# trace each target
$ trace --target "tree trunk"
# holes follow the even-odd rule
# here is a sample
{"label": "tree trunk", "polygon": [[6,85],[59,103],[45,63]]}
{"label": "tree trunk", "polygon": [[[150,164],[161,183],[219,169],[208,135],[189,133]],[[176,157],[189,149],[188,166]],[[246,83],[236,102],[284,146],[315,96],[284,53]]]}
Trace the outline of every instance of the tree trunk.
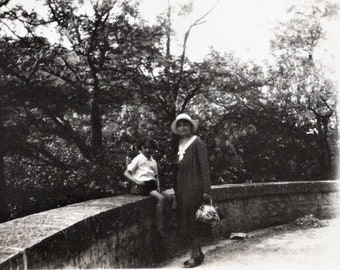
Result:
{"label": "tree trunk", "polygon": [[99,91],[98,87],[95,87],[91,112],[91,116],[92,136],[92,146],[95,152],[99,152],[103,147],[102,135],[102,131],[101,112],[100,105],[98,102]]}
{"label": "tree trunk", "polygon": [[317,119],[318,141],[319,149],[320,153],[319,160],[321,172],[321,176],[324,178],[328,178],[331,172],[331,152],[330,147],[328,141],[328,129],[329,117],[328,115],[326,116],[318,116]]}
{"label": "tree trunk", "polygon": [[332,160],[332,156],[331,151],[328,140],[328,130],[329,116],[325,116],[322,120],[323,130],[323,142],[325,154],[325,170],[326,176],[329,176],[331,172],[332,166],[331,167]]}
{"label": "tree trunk", "polygon": [[[339,113],[336,109],[335,114],[335,136],[337,142],[339,139],[339,124],[338,113]],[[335,104],[335,108],[338,108],[338,104],[337,100],[339,97],[336,92]]]}
{"label": "tree trunk", "polygon": [[0,222],[4,222],[8,220],[9,216],[8,205],[8,200],[7,187],[5,178],[4,165],[4,156],[0,148]]}
{"label": "tree trunk", "polygon": [[92,145],[94,149],[100,150],[102,147],[102,131],[101,116],[98,104],[93,104],[92,110],[91,113],[92,134]]}
{"label": "tree trunk", "polygon": [[[4,155],[5,151],[2,147],[6,140],[4,139],[3,135],[4,135],[2,131],[0,131],[0,144],[1,142],[0,149],[0,222],[4,222],[8,220],[9,217],[8,202],[7,186],[5,176],[5,166]],[[2,121],[2,116],[0,111],[0,124]],[[1,128],[2,130],[2,126],[1,124]]]}
{"label": "tree trunk", "polygon": [[169,0],[168,2],[167,19],[167,23],[168,23],[167,27],[166,36],[167,37],[166,44],[166,59],[169,60],[171,55],[170,56],[171,33],[171,6]]}
{"label": "tree trunk", "polygon": [[[171,179],[174,189],[175,187],[177,175],[177,161],[176,163],[177,156],[177,152],[179,140],[178,136],[173,133],[171,133],[171,150],[168,156],[172,160],[170,169],[171,173],[172,171],[173,179]],[[177,115],[176,108],[175,104],[173,104],[172,109],[170,115],[169,113],[170,124],[174,121]]]}

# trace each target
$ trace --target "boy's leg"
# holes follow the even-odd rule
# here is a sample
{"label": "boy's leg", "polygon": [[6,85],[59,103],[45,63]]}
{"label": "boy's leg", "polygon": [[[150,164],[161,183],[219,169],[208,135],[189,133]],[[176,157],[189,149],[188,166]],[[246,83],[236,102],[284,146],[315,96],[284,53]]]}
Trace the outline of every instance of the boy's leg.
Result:
{"label": "boy's leg", "polygon": [[161,194],[164,198],[164,211],[166,215],[170,215],[172,207],[171,208],[171,204],[172,198],[171,200],[170,194],[169,196],[166,192],[162,191],[164,192],[161,192]]}
{"label": "boy's leg", "polygon": [[156,212],[156,225],[158,230],[159,230],[163,229],[162,218],[163,211],[164,205],[164,201],[165,199],[163,195],[157,191],[155,190],[154,190],[150,192],[150,194],[151,196],[157,199]]}
{"label": "boy's leg", "polygon": [[163,191],[163,192],[160,193],[164,196],[164,207],[163,211],[164,215],[164,225],[166,229],[166,230],[170,230],[176,227],[174,217],[175,219],[174,213],[176,212],[172,211],[172,199],[170,195]]}

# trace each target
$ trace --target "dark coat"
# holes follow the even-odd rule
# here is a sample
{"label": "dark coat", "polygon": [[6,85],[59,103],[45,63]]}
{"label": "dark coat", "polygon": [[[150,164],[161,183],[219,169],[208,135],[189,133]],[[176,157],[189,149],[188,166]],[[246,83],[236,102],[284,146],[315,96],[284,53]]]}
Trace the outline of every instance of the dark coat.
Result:
{"label": "dark coat", "polygon": [[210,170],[209,168],[207,150],[205,145],[198,137],[186,150],[182,160],[178,162],[178,167],[177,178],[175,186],[175,190],[177,205],[177,226],[179,235],[191,238],[197,236],[201,236],[207,233],[204,225],[195,220],[195,214],[202,202],[203,193],[209,193],[211,187]]}

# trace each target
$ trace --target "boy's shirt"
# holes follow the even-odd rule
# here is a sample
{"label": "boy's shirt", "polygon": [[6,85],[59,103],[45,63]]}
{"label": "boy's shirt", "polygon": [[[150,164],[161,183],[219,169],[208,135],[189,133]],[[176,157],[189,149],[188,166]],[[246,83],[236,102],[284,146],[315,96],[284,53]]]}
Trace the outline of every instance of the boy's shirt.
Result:
{"label": "boy's shirt", "polygon": [[149,159],[146,157],[141,153],[135,157],[127,167],[127,170],[130,171],[133,177],[140,181],[144,181],[155,180],[157,175],[158,175],[157,163],[151,156]]}

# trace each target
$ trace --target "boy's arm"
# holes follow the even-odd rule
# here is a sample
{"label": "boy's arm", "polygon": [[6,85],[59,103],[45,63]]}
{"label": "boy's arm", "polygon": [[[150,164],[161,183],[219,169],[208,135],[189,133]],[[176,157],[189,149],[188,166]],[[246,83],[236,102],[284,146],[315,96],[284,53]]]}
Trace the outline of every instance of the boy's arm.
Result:
{"label": "boy's arm", "polygon": [[136,179],[132,176],[131,171],[128,170],[128,169],[124,172],[124,176],[129,180],[138,185],[141,185],[145,184],[145,183]]}

